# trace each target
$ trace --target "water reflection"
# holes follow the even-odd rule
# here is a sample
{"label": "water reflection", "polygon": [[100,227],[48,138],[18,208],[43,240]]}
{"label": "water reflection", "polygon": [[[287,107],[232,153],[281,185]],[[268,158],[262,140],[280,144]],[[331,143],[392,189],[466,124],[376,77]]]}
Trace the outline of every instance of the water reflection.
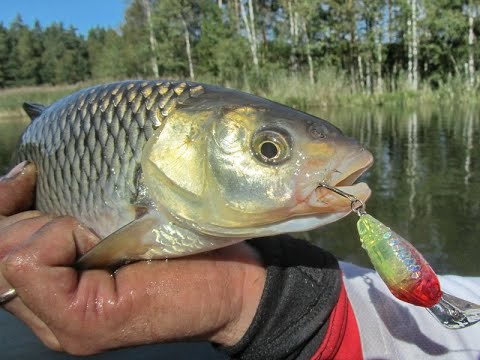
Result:
{"label": "water reflection", "polygon": [[471,171],[471,158],[473,147],[473,112],[469,111],[466,117],[466,124],[464,128],[463,134],[465,146],[465,161],[464,165],[465,173],[464,182],[467,187],[471,176],[472,176]]}
{"label": "water reflection", "polygon": [[415,110],[409,117],[407,123],[408,154],[407,159],[408,163],[406,173],[407,171],[407,180],[410,190],[409,199],[410,221],[415,217],[415,196],[416,198],[415,184],[417,176],[416,172],[417,164],[418,151],[417,132],[417,114]]}
{"label": "water reflection", "polygon": [[[438,272],[468,275],[480,275],[480,268],[477,264],[480,251],[477,239],[480,232],[480,147],[479,139],[480,121],[478,108],[434,108],[423,107],[418,109],[333,109],[329,111],[312,111],[343,129],[346,133],[360,140],[374,155],[376,162],[374,166],[363,178],[373,190],[373,194],[367,205],[370,212],[408,239],[419,249]],[[361,248],[355,230],[355,216],[350,216],[341,221],[310,233],[307,238],[334,252],[338,257],[369,267],[369,260]],[[4,170],[19,134],[26,123],[18,119],[8,123],[0,122],[0,169]]]}

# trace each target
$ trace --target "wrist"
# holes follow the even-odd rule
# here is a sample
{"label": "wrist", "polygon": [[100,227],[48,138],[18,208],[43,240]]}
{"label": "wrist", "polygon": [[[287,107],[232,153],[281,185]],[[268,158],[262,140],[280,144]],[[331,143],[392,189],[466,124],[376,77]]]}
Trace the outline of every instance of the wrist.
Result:
{"label": "wrist", "polygon": [[226,346],[218,348],[230,357],[242,359],[257,359],[260,353],[262,358],[283,360],[297,358],[306,359],[311,357],[323,341],[329,322],[330,313],[337,303],[341,286],[341,275],[337,261],[334,256],[302,240],[296,240],[287,236],[276,236],[267,238],[253,240],[248,244],[256,249],[261,256],[266,269],[266,279],[260,302],[250,326],[242,338],[232,346]]}
{"label": "wrist", "polygon": [[265,284],[266,276],[266,270],[263,265],[259,255],[252,247],[242,244],[242,248],[236,247],[229,248],[222,250],[228,252],[226,260],[230,262],[230,265],[225,273],[225,292],[222,300],[226,309],[222,325],[209,339],[209,341],[225,346],[231,346],[237,343],[244,335],[251,324],[258,308]]}

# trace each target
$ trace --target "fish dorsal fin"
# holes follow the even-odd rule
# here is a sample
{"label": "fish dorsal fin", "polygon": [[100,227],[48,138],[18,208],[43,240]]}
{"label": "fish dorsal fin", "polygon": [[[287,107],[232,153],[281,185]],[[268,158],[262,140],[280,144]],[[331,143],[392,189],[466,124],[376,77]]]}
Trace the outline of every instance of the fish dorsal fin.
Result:
{"label": "fish dorsal fin", "polygon": [[28,115],[32,121],[36,118],[45,110],[46,106],[41,104],[30,102],[24,102],[23,104],[23,108]]}

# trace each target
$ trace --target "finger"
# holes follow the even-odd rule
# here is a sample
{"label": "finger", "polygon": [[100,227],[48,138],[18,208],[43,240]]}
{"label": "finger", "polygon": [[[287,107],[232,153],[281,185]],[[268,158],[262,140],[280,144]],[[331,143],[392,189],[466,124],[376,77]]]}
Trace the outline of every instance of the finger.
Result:
{"label": "finger", "polygon": [[[94,238],[89,235],[79,235],[83,232],[88,232],[72,217],[61,217],[52,220],[39,229],[30,239],[27,243],[23,242],[22,246],[9,253],[2,265],[2,272],[7,280],[17,291],[32,310],[36,313],[51,313],[52,307],[59,309],[64,308],[66,299],[70,300],[77,286],[78,280],[78,274],[71,266],[75,261],[79,252],[79,248],[88,248],[89,244],[76,244],[82,241],[90,242]],[[38,301],[38,299],[50,299],[47,301]]]}
{"label": "finger", "polygon": [[[2,250],[6,244],[12,242],[19,243],[26,237],[19,235],[24,234],[32,233],[54,218],[50,215],[46,215],[36,210],[32,210],[19,213],[0,220],[0,259],[5,251]],[[78,224],[76,228],[73,231],[73,235],[78,248],[79,255],[82,255],[96,245],[100,240],[95,234],[90,231],[86,230],[82,224]],[[35,219],[35,221],[31,223],[23,220],[32,220]],[[11,226],[18,223],[18,226],[13,227]],[[37,222],[40,226],[34,226]],[[10,236],[11,233],[14,236]]]}
{"label": "finger", "polygon": [[[43,321],[30,310],[22,301],[21,297],[18,296],[2,306],[4,310],[8,311],[31,328],[35,335],[48,347],[53,350],[61,351],[62,349],[58,340],[54,334]],[[9,286],[0,274],[0,289],[8,289]]]}
{"label": "finger", "polygon": [[[83,228],[74,218],[57,218],[53,220],[47,216],[38,216],[28,219],[23,219],[3,229],[0,236],[10,247],[17,244],[17,250],[13,251],[14,255],[6,259],[0,268],[3,274],[9,272],[4,270],[12,267],[7,264],[12,262],[11,258],[15,258],[17,262],[28,268],[31,264],[32,277],[36,275],[34,270],[38,265],[36,261],[37,257],[38,247],[46,246],[46,251],[56,255],[60,253],[51,250],[66,248],[64,252],[65,258],[61,259],[60,263],[70,263],[74,261],[76,249],[75,241],[79,241],[79,247],[87,249],[97,240],[93,234],[82,235]],[[36,280],[32,279],[39,287],[23,286],[18,283],[7,280],[8,276],[0,275],[0,289],[7,289],[12,287],[16,289],[18,296],[4,306],[9,311],[28,325],[37,336],[43,341],[46,346],[55,350],[63,350],[63,347],[49,324],[38,315],[38,302],[46,309],[50,308],[50,312],[61,316],[62,312],[57,309],[67,309],[68,306],[57,307],[51,298],[58,298],[59,289],[64,290],[64,282],[61,276],[53,276],[53,280],[43,280],[41,276]],[[24,256],[17,256],[16,253],[22,253],[24,248],[32,248],[31,252]],[[59,240],[53,244],[49,244],[49,237]],[[30,302],[26,303],[23,299],[26,295]],[[47,295],[38,292],[38,288],[42,289]],[[51,320],[48,316],[44,317]],[[35,244],[38,239],[39,243]]]}
{"label": "finger", "polygon": [[33,205],[35,191],[36,171],[36,167],[31,163],[23,162],[14,167],[8,174],[0,179],[0,215],[6,216],[14,214],[24,210],[30,209]]}
{"label": "finger", "polygon": [[23,220],[29,219],[43,215],[40,211],[34,210],[29,210],[31,211],[26,211],[10,216],[4,218],[0,220],[0,229],[2,229],[20,221]]}
{"label": "finger", "polygon": [[[0,236],[0,260],[10,251],[29,238],[32,234],[42,227],[51,220],[48,216],[43,216],[39,211],[28,211],[5,218],[1,221]],[[60,350],[59,343],[51,330],[24,304],[21,298],[18,296],[2,306],[3,308],[13,314],[22,321],[31,327],[32,331],[43,341],[45,345],[54,350]],[[11,285],[5,280],[4,276],[0,272],[0,288],[4,292],[11,288]]]}
{"label": "finger", "polygon": [[[81,232],[89,232],[73,218],[63,217],[52,220],[35,233],[28,242],[8,255],[2,264],[1,270],[6,279],[17,292],[25,304],[53,333],[63,349],[73,354],[89,354],[101,350],[100,345],[109,342],[101,337],[108,339],[114,331],[120,331],[115,323],[109,329],[107,323],[116,312],[109,309],[116,306],[114,279],[109,272],[101,270],[89,271],[80,275],[71,266],[76,259],[79,249],[86,246],[78,243],[82,241],[90,242],[93,236],[87,234],[82,235]],[[93,333],[89,323],[106,328],[102,336]],[[27,317],[27,324],[31,327],[35,326],[32,319]],[[107,311],[111,316],[104,315]]]}
{"label": "finger", "polygon": [[[28,239],[37,231],[51,221],[51,217],[46,215],[36,216],[30,218],[22,219],[21,213],[3,220],[4,221],[15,217],[20,220],[0,229],[0,260],[10,252]],[[34,215],[31,212],[30,215]]]}

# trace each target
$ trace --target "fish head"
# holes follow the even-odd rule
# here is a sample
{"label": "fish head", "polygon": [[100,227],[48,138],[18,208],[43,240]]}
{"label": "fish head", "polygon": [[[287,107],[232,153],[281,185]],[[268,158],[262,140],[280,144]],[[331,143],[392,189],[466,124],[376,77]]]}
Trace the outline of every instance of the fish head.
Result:
{"label": "fish head", "polygon": [[347,215],[352,209],[349,201],[319,186],[322,182],[338,187],[364,201],[370,196],[370,189],[363,183],[353,185],[354,181],[372,164],[373,156],[354,140],[343,135],[339,129],[326,121],[302,112],[265,100],[254,101],[256,97],[247,101],[221,101],[209,106],[179,109],[146,145],[142,161],[145,182],[149,195],[155,204],[167,210],[179,220],[206,234],[227,237],[255,237],[295,231],[304,231],[324,225]]}

